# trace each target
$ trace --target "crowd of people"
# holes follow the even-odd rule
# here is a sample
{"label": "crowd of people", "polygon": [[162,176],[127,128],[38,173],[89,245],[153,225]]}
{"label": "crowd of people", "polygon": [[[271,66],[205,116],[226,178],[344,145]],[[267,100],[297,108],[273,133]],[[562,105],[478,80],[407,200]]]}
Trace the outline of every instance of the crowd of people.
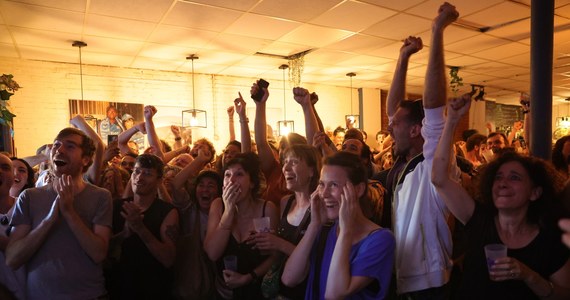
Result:
{"label": "crowd of people", "polygon": [[[515,134],[464,132],[462,142],[453,139],[459,121],[470,109],[472,93],[448,100],[443,41],[445,29],[460,16],[454,6],[444,2],[433,21],[423,97],[419,100],[406,100],[406,73],[411,56],[423,49],[422,39],[410,36],[403,42],[387,99],[388,130],[376,133],[377,147],[367,146],[365,132],[347,125],[327,134],[316,109],[318,96],[299,86],[292,93],[304,114],[306,135],[291,133],[277,141],[269,138],[266,114],[267,89],[254,82],[249,93],[263,95],[253,100],[255,111],[252,139],[244,100],[240,93],[228,111],[231,139],[219,155],[207,137],[191,141],[174,125],[175,144],[170,145],[159,138],[152,119],[158,110],[151,105],[144,107],[144,122],[121,125],[116,108],[109,108],[103,137],[79,115],[48,144],[40,147],[34,157],[18,158],[0,154],[0,299],[453,299],[570,299],[570,136],[563,137],[554,144],[552,162],[533,157]],[[490,244],[503,244],[508,251],[496,259],[487,259],[484,248]],[[138,142],[145,135],[150,146],[140,154]],[[240,141],[235,138],[234,114],[239,118]],[[530,126],[527,119],[514,125],[517,130]],[[526,118],[531,108],[524,106]]]}

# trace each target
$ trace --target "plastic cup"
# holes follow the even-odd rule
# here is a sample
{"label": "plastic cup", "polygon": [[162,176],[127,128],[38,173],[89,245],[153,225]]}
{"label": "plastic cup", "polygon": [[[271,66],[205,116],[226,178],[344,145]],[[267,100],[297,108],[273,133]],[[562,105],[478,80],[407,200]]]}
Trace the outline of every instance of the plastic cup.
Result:
{"label": "plastic cup", "polygon": [[237,256],[233,255],[228,255],[223,258],[224,266],[226,270],[229,270],[237,272],[238,268],[238,265]]}
{"label": "plastic cup", "polygon": [[488,270],[490,273],[492,267],[496,259],[507,257],[507,249],[506,245],[502,244],[489,244],[483,247],[485,252]]}
{"label": "plastic cup", "polygon": [[270,217],[263,217],[259,218],[253,218],[254,228],[257,233],[266,232],[270,232]]}

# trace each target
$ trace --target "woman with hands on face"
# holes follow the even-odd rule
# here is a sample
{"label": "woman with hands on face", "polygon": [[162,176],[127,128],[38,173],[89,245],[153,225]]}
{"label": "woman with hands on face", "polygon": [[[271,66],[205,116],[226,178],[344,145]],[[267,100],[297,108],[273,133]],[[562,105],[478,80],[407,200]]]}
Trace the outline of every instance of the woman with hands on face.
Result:
{"label": "woman with hands on face", "polygon": [[[560,235],[549,212],[562,186],[562,181],[547,163],[537,158],[521,156],[515,153],[506,153],[489,163],[481,173],[479,185],[480,201],[475,202],[459,183],[450,178],[449,170],[453,135],[459,121],[469,110],[471,100],[468,94],[449,101],[445,126],[435,154],[432,172],[432,182],[450,210],[458,220],[465,224],[465,231],[468,237],[468,244],[463,266],[464,276],[457,295],[458,299],[570,299],[570,267],[569,252],[561,242]],[[485,244],[504,244],[508,247],[507,257],[497,259],[488,271],[484,250]]]}
{"label": "woman with hands on face", "polygon": [[[210,259],[217,262],[219,271],[216,281],[216,289],[219,297],[226,299],[263,299],[260,288],[261,279],[271,266],[274,259],[273,253],[267,254],[247,243],[254,231],[253,218],[270,217],[272,230],[276,229],[278,217],[276,208],[272,203],[258,198],[260,186],[260,170],[258,157],[253,153],[238,154],[226,164],[224,171],[222,197],[215,199],[211,205],[208,222],[208,227],[204,244],[204,249]],[[237,271],[224,269],[223,258],[234,254],[237,258]]]}
{"label": "woman with hands on face", "polygon": [[360,202],[366,193],[366,173],[357,155],[345,152],[340,152],[324,160],[317,191],[311,195],[311,221],[303,237],[287,261],[282,278],[283,283],[289,286],[294,286],[308,276],[308,283],[304,299],[383,299],[387,294],[394,261],[395,240],[390,230],[381,228],[366,218],[362,211]]}

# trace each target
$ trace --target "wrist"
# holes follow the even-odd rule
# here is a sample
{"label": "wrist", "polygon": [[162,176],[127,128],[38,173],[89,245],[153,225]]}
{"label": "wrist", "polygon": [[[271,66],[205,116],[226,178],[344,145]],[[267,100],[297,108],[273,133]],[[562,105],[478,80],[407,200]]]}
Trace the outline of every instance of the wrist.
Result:
{"label": "wrist", "polygon": [[176,141],[180,141],[183,139],[179,136],[177,137],[175,137],[174,140]]}
{"label": "wrist", "polygon": [[255,270],[253,270],[248,274],[250,274],[251,280],[251,282],[255,282],[254,283],[258,281],[259,277],[255,272]]}
{"label": "wrist", "polygon": [[239,122],[242,123],[249,123],[249,118],[245,117],[247,118],[240,118]]}

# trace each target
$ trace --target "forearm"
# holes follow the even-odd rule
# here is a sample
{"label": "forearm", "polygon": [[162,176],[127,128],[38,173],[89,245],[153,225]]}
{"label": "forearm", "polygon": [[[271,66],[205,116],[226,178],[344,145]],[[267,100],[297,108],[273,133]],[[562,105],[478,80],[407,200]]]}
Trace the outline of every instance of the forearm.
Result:
{"label": "forearm", "polygon": [[165,164],[166,164],[179,155],[187,152],[187,150],[188,150],[186,146],[183,146],[183,147],[175,149],[171,151],[164,153],[163,154],[163,160]]}
{"label": "forearm", "polygon": [[387,99],[387,112],[388,116],[393,116],[395,113],[399,105],[405,99],[406,87],[406,79],[410,56],[402,52],[399,57],[390,88],[388,92]]}
{"label": "forearm", "polygon": [[531,273],[528,277],[524,282],[533,292],[537,296],[542,299],[569,299],[568,290],[556,285],[550,281],[544,278],[535,272],[530,270]]}
{"label": "forearm", "polygon": [[307,229],[304,236],[288,258],[283,271],[282,278],[282,282],[287,286],[293,287],[301,283],[306,277],[308,273],[310,262],[309,260],[313,244],[320,231],[320,225],[314,224],[310,224]]}
{"label": "forearm", "polygon": [[251,152],[251,144],[252,146],[251,138],[251,134],[249,128],[249,121],[247,117],[241,117],[240,115],[240,121],[239,119],[240,125],[241,147],[241,152],[244,153]]}
{"label": "forearm", "polygon": [[458,124],[458,120],[452,120],[448,117],[434,155],[432,170],[432,183],[436,186],[440,186],[445,181],[450,179],[449,173],[450,169],[451,158],[455,158],[452,152],[453,140],[453,135]]}
{"label": "forearm", "polygon": [[201,161],[198,157],[180,171],[174,178],[172,182],[174,188],[177,189],[183,188],[188,180],[197,176],[199,172],[203,169],[208,162]]}
{"label": "forearm", "polygon": [[120,133],[118,137],[118,146],[122,154],[124,155],[128,153],[134,153],[134,152],[128,145],[128,143],[132,137],[138,130],[136,126],[133,126],[127,130]]}
{"label": "forearm", "polygon": [[327,284],[325,294],[325,299],[343,299],[349,294],[347,294],[350,289],[351,278],[349,258],[352,240],[351,239],[350,234],[341,232],[336,243],[331,260],[331,263],[327,279]]}
{"label": "forearm", "polygon": [[267,140],[267,135],[266,110],[266,106],[265,102],[256,102],[256,115],[254,124],[255,138],[262,170],[265,171],[269,170],[273,165],[273,161],[274,159],[272,151]]}
{"label": "forearm", "polygon": [[229,117],[229,135],[230,139],[228,140],[232,141],[236,140],[235,129],[234,123],[234,119],[233,117]]}
{"label": "forearm", "polygon": [[306,132],[307,142],[310,146],[311,145],[313,144],[313,138],[316,132],[318,131],[319,125],[316,117],[315,110],[312,104],[309,103],[308,105],[302,105],[305,121]]}
{"label": "forearm", "polygon": [[145,126],[150,147],[151,145],[155,151],[155,155],[159,157],[164,160],[164,156],[162,146],[159,139],[155,129],[155,126],[152,119],[149,119],[145,120]]}
{"label": "forearm", "polygon": [[[96,263],[101,263],[106,257],[107,252],[108,248],[108,240],[94,233],[91,229],[87,227],[83,221],[75,211],[71,211],[62,215],[65,216],[64,217],[75,237],[78,241],[80,245],[90,258]],[[110,233],[110,227],[109,230]]]}
{"label": "forearm", "polygon": [[102,170],[103,163],[103,156],[105,151],[104,146],[103,144],[97,144],[95,153],[93,158],[93,162],[92,164],[87,171],[86,174],[89,181],[94,184],[97,184],[100,175]]}
{"label": "forearm", "polygon": [[423,104],[425,109],[436,108],[445,105],[447,88],[445,70],[443,48],[443,29],[435,25],[432,29],[431,48],[429,52],[429,56],[425,79],[423,99]]}
{"label": "forearm", "polygon": [[51,229],[54,225],[56,221],[51,221],[43,220],[38,227],[32,230],[26,235],[20,239],[10,239],[5,251],[6,263],[12,269],[17,269],[29,261],[30,259],[43,244]]}
{"label": "forearm", "polygon": [[40,164],[43,162],[47,162],[49,159],[50,158],[46,155],[42,153],[42,154],[35,155],[22,158],[25,161],[32,167],[36,167],[35,166]]}
{"label": "forearm", "polygon": [[223,228],[220,224],[213,232],[207,234],[206,238],[204,242],[204,250],[208,256],[212,261],[216,261],[220,259],[224,252],[230,237],[231,229],[227,228]]}
{"label": "forearm", "polygon": [[137,228],[138,229],[133,229],[135,232],[143,242],[149,251],[163,266],[168,268],[172,266],[174,262],[176,254],[176,250],[173,244],[162,242],[158,239],[148,230],[146,226],[142,225]]}

